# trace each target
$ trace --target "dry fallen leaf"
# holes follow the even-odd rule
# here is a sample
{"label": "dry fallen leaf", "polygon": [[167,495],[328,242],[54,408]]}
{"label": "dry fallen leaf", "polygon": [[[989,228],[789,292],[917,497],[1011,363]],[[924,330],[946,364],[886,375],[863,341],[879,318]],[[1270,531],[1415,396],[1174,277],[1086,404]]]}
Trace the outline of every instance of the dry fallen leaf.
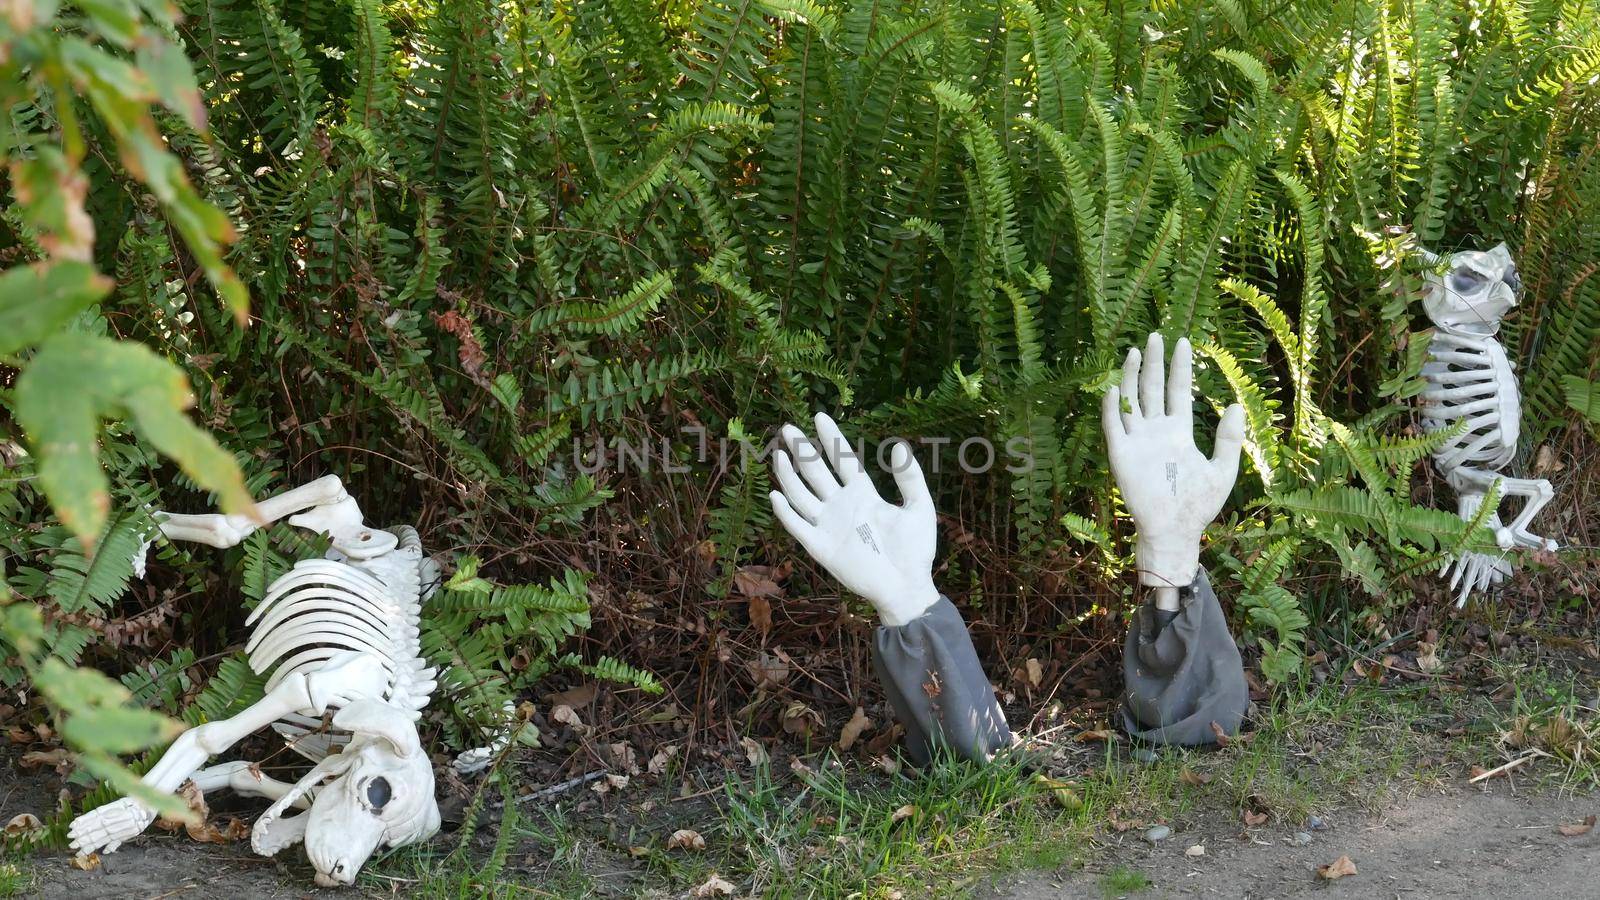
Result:
{"label": "dry fallen leaf", "polygon": [[708,898],[720,895],[732,895],[736,889],[735,885],[721,878],[714,872],[706,881],[691,891],[691,895],[696,898]]}
{"label": "dry fallen leaf", "polygon": [[72,763],[70,752],[63,748],[58,748],[48,751],[30,751],[23,754],[20,759],[20,765],[26,769],[46,767],[52,767],[60,774],[65,775],[71,769]]}
{"label": "dry fallen leaf", "polygon": [[9,838],[15,838],[39,830],[43,827],[40,819],[31,813],[23,813],[13,817],[5,826],[2,833]]}
{"label": "dry fallen leaf", "polygon": [[1102,729],[1087,730],[1080,733],[1076,736],[1075,740],[1079,742],[1111,742],[1116,740],[1118,736],[1116,732],[1108,728]]}
{"label": "dry fallen leaf", "polygon": [[1185,850],[1185,855],[1189,857],[1200,857],[1206,855],[1206,848],[1202,845],[1192,845]]}
{"label": "dry fallen leaf", "polygon": [[1036,658],[1028,658],[1025,663],[1027,680],[1030,686],[1036,688],[1040,687],[1042,683],[1043,673],[1043,668],[1041,662]]}
{"label": "dry fallen leaf", "polygon": [[1082,809],[1083,802],[1077,791],[1078,784],[1072,782],[1053,779],[1041,773],[1034,775],[1033,781],[1049,791],[1058,805],[1069,810]]}
{"label": "dry fallen leaf", "polygon": [[620,790],[627,787],[630,781],[629,776],[607,773],[604,777],[596,780],[590,787],[595,793],[603,795],[613,790]]}
{"label": "dry fallen leaf", "polygon": [[544,699],[551,707],[566,706],[575,710],[588,705],[594,701],[598,694],[598,684],[590,682],[557,693],[545,694]]}
{"label": "dry fallen leaf", "polygon": [[647,765],[646,771],[652,775],[661,775],[665,773],[669,764],[679,751],[679,745],[666,745],[658,750],[656,754],[652,756]]}
{"label": "dry fallen leaf", "polygon": [[837,747],[842,752],[850,750],[862,733],[873,726],[872,720],[866,716],[862,707],[858,706],[850,720],[842,727]]}
{"label": "dry fallen leaf", "polygon": [[740,739],[740,744],[744,751],[749,764],[753,766],[759,766],[767,762],[768,758],[767,752],[763,746],[753,738],[747,736]]}
{"label": "dry fallen leaf", "polygon": [[877,730],[879,732],[866,743],[866,752],[871,756],[876,757],[886,754],[905,733],[904,728],[897,721],[890,721],[887,726]]}
{"label": "dry fallen leaf", "polygon": [[641,771],[637,761],[637,753],[630,743],[626,742],[608,744],[608,750],[613,766],[631,775],[637,775]]}
{"label": "dry fallen leaf", "polygon": [[891,776],[899,773],[901,766],[900,762],[896,759],[887,755],[877,757],[875,763],[882,771]]}
{"label": "dry fallen leaf", "polygon": [[750,596],[748,600],[748,613],[751,624],[758,631],[764,643],[771,630],[772,626],[772,614],[770,601],[765,596]]}
{"label": "dry fallen leaf", "polygon": [[568,725],[575,728],[581,728],[584,723],[572,707],[564,704],[558,704],[551,710],[550,718],[555,722]]}
{"label": "dry fallen leaf", "polygon": [[1341,878],[1358,874],[1357,868],[1348,855],[1342,855],[1332,863],[1317,868],[1317,873],[1320,878],[1331,881]]}
{"label": "dry fallen leaf", "polygon": [[1245,809],[1242,814],[1244,825],[1247,827],[1256,827],[1265,824],[1269,818],[1269,813]]}
{"label": "dry fallen leaf", "polygon": [[1584,835],[1593,829],[1597,821],[1596,815],[1590,814],[1581,823],[1563,824],[1557,826],[1557,831],[1564,836],[1573,837]]}
{"label": "dry fallen leaf", "polygon": [[822,721],[822,715],[801,701],[794,701],[787,706],[782,714],[780,724],[786,734],[809,738],[815,729],[820,728]]}
{"label": "dry fallen leaf", "polygon": [[913,816],[919,811],[915,805],[908,804],[902,806],[894,811],[891,819],[891,823],[897,823]]}
{"label": "dry fallen leaf", "polygon": [[681,850],[702,851],[706,849],[706,842],[702,835],[696,831],[689,829],[678,829],[669,838],[666,845],[668,850]]}
{"label": "dry fallen leaf", "polygon": [[742,595],[748,598],[759,597],[778,597],[782,595],[782,588],[773,577],[775,571],[769,566],[744,566],[735,572],[733,579],[734,585]]}
{"label": "dry fallen leaf", "polygon": [[1216,722],[1212,721],[1209,726],[1216,739],[1217,746],[1223,748],[1236,744],[1242,745],[1248,743],[1254,737],[1254,733],[1238,733],[1230,735]]}
{"label": "dry fallen leaf", "polygon": [[1438,655],[1438,644],[1424,641],[1419,641],[1417,645],[1417,667],[1419,671],[1428,674],[1432,674],[1442,671],[1444,665]]}
{"label": "dry fallen leaf", "polygon": [[772,570],[768,567],[760,566],[746,566],[736,572],[733,579],[735,587],[748,601],[748,611],[750,622],[758,631],[764,640],[771,630],[772,624],[771,604],[769,598],[781,596],[782,590],[778,583],[769,576]]}
{"label": "dry fallen leaf", "polygon": [[772,653],[761,652],[746,664],[759,687],[776,687],[786,682],[791,673],[790,657],[779,648]]}
{"label": "dry fallen leaf", "polygon": [[1188,767],[1184,767],[1179,774],[1179,780],[1184,783],[1193,786],[1202,786],[1208,783],[1213,777],[1209,774],[1198,773]]}
{"label": "dry fallen leaf", "polygon": [[92,853],[86,856],[76,856],[71,860],[71,864],[78,869],[85,871],[92,871],[99,868],[101,863],[101,859],[99,853]]}

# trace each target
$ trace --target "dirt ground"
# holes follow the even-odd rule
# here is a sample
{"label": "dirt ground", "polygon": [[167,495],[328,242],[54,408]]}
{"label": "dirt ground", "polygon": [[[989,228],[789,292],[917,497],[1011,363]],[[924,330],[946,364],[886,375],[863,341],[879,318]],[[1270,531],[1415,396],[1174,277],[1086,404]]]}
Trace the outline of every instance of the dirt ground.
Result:
{"label": "dirt ground", "polygon": [[[1489,791],[1451,789],[1446,793],[1415,797],[1375,817],[1349,811],[1331,813],[1308,845],[1293,844],[1294,827],[1262,828],[1247,836],[1237,827],[1219,829],[1206,820],[1175,824],[1172,836],[1153,847],[1133,831],[1109,837],[1083,870],[1048,873],[1021,873],[995,879],[977,894],[985,900],[1026,900],[1118,896],[1107,888],[1107,873],[1115,869],[1138,871],[1150,886],[1131,895],[1141,898],[1186,897],[1226,897],[1256,900],[1317,895],[1371,898],[1600,898],[1600,828],[1572,838],[1557,832],[1557,825],[1577,823],[1600,810],[1600,794],[1569,798],[1516,796],[1501,786]],[[1335,862],[1342,855],[1349,856],[1359,873],[1330,883],[1317,877],[1317,867]],[[1186,855],[1196,845],[1206,848],[1203,856]]]}
{"label": "dirt ground", "polygon": [[[1083,848],[1087,865],[1050,872],[1020,872],[992,878],[975,890],[980,900],[1032,900],[1115,896],[1106,873],[1136,871],[1148,881],[1148,887],[1126,895],[1141,898],[1190,897],[1284,898],[1313,895],[1396,898],[1464,898],[1468,897],[1571,898],[1600,897],[1600,828],[1572,838],[1558,833],[1557,825],[1576,823],[1600,810],[1600,794],[1565,797],[1517,793],[1503,783],[1487,790],[1454,788],[1413,798],[1375,817],[1349,809],[1329,811],[1308,845],[1293,844],[1300,823],[1271,824],[1246,834],[1220,814],[1200,813],[1174,823],[1171,837],[1152,847],[1135,831],[1102,834],[1096,847]],[[315,890],[304,863],[293,853],[280,861],[252,857],[244,845],[208,846],[173,835],[152,835],[107,857],[98,871],[75,870],[62,853],[34,859],[38,885],[32,896],[52,900],[165,900],[169,898],[226,898],[234,900],[358,895],[353,891]],[[1330,883],[1318,879],[1315,869],[1343,855],[1349,855],[1359,873]],[[1203,856],[1186,855],[1196,845],[1206,848]],[[393,893],[404,897],[405,886],[396,884]]]}

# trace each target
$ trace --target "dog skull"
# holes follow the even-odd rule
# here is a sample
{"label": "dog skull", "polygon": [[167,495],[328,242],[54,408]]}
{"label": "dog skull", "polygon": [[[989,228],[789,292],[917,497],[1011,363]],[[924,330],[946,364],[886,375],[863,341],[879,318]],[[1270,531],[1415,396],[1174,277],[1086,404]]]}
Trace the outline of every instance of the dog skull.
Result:
{"label": "dog skull", "polygon": [[[1493,332],[1504,315],[1517,304],[1522,285],[1506,244],[1502,243],[1487,251],[1468,250],[1452,254],[1448,259],[1449,269],[1443,276],[1431,271],[1424,278],[1423,307],[1431,321],[1441,327]],[[1443,258],[1423,250],[1423,255],[1429,264],[1436,265]]]}
{"label": "dog skull", "polygon": [[[430,838],[440,826],[432,765],[421,746],[412,720],[402,711],[378,701],[361,700],[338,711],[332,723],[354,735],[345,749],[322,760],[260,817],[252,831],[252,844],[256,851],[269,856],[300,839],[304,841],[307,856],[316,871],[316,883],[326,887],[351,884],[370,855],[381,847],[398,847]],[[287,818],[282,814],[310,791],[315,795],[308,812]]]}

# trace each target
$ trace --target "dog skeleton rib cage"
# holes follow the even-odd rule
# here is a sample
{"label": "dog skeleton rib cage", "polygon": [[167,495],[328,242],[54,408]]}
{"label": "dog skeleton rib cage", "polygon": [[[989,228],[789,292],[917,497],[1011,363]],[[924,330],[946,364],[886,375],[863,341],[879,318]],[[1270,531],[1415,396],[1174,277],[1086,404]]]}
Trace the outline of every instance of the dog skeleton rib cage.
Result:
{"label": "dog skeleton rib cage", "polygon": [[[1168,381],[1162,337],[1151,334],[1145,356],[1130,350],[1121,387],[1108,392],[1103,410],[1114,475],[1138,527],[1138,569],[1153,598],[1137,610],[1126,644],[1123,724],[1131,734],[1154,743],[1208,744],[1240,727],[1248,702],[1242,660],[1198,559],[1200,536],[1221,508],[1236,478],[1244,434],[1242,408],[1232,406],[1223,416],[1213,457],[1207,460],[1194,445],[1192,427],[1192,354],[1187,340],[1177,344]],[[782,429],[786,451],[775,453],[774,469],[781,488],[770,496],[777,518],[811,556],[844,585],[868,600],[882,619],[871,649],[875,668],[906,735],[907,750],[913,759],[924,764],[939,747],[982,762],[1012,744],[1012,737],[959,612],[934,586],[931,572],[936,540],[935,510],[920,468],[904,442],[893,447],[890,465],[903,502],[893,506],[879,495],[855,451],[828,415],[816,415],[816,441],[789,424]]]}
{"label": "dog skeleton rib cage", "polygon": [[[1425,250],[1420,255],[1431,266],[1448,265],[1443,275],[1431,270],[1425,277],[1423,301],[1426,313],[1437,329],[1430,342],[1423,375],[1429,385],[1422,395],[1422,425],[1427,431],[1460,430],[1434,453],[1435,464],[1457,495],[1459,516],[1470,522],[1493,490],[1499,500],[1511,495],[1523,499],[1522,508],[1509,525],[1503,524],[1495,508],[1486,517],[1502,549],[1522,548],[1555,551],[1557,542],[1531,533],[1529,523],[1554,495],[1548,480],[1514,478],[1500,474],[1516,455],[1521,422],[1521,397],[1513,366],[1496,336],[1503,316],[1516,305],[1522,284],[1505,243],[1486,251],[1461,251],[1446,259]],[[1474,592],[1491,588],[1508,578],[1512,565],[1504,557],[1468,551],[1446,566],[1452,589],[1459,589],[1458,606]]]}
{"label": "dog skeleton rib cage", "polygon": [[[202,792],[225,788],[274,801],[253,826],[251,840],[256,852],[269,856],[302,841],[321,885],[349,884],[375,849],[424,841],[440,828],[432,765],[414,725],[435,689],[434,672],[419,655],[418,631],[420,608],[439,586],[439,567],[424,554],[415,530],[408,526],[387,530],[371,529],[337,477],[328,476],[258,503],[263,523],[287,517],[290,524],[329,536],[331,545],[324,558],[304,560],[270,586],[264,601],[250,613],[249,665],[268,677],[264,698],[232,718],[203,724],[182,733],[142,780],[159,791],[175,792],[188,780]],[[149,826],[155,813],[134,798],[124,798],[78,816],[70,826],[69,837],[77,853],[111,852]],[[268,778],[248,762],[234,761],[202,768],[206,761],[266,725],[315,765],[293,785]],[[235,546],[259,526],[242,516],[157,514],[166,538],[224,548]],[[463,753],[456,761],[458,771],[472,771],[489,755],[480,750]],[[142,575],[143,549],[135,567]],[[330,712],[332,729],[322,726]]]}

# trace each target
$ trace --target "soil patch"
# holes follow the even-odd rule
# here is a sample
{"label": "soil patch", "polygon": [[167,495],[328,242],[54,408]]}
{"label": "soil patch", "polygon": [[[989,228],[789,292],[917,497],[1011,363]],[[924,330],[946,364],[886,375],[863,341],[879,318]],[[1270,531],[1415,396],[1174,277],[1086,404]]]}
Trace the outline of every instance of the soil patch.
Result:
{"label": "soil patch", "polygon": [[[1491,792],[1456,790],[1413,797],[1375,816],[1346,808],[1321,816],[1328,828],[1311,833],[1311,842],[1297,846],[1292,835],[1301,827],[1258,828],[1243,834],[1238,827],[1216,828],[1227,816],[1205,816],[1174,823],[1172,836],[1152,847],[1135,830],[1107,838],[1085,866],[1049,873],[1021,873],[995,878],[977,895],[988,900],[1035,900],[1083,897],[1224,897],[1261,900],[1312,895],[1399,898],[1479,898],[1483,897],[1572,898],[1597,896],[1595,865],[1600,853],[1600,828],[1572,838],[1557,832],[1557,825],[1575,823],[1600,811],[1600,798],[1594,793],[1565,798],[1518,795],[1504,788]],[[1317,877],[1316,867],[1332,863],[1342,855],[1350,856],[1359,873],[1330,883]],[[1115,884],[1131,870],[1143,876],[1149,887],[1124,893]],[[1204,856],[1188,856],[1186,850],[1197,845],[1205,847]]]}

